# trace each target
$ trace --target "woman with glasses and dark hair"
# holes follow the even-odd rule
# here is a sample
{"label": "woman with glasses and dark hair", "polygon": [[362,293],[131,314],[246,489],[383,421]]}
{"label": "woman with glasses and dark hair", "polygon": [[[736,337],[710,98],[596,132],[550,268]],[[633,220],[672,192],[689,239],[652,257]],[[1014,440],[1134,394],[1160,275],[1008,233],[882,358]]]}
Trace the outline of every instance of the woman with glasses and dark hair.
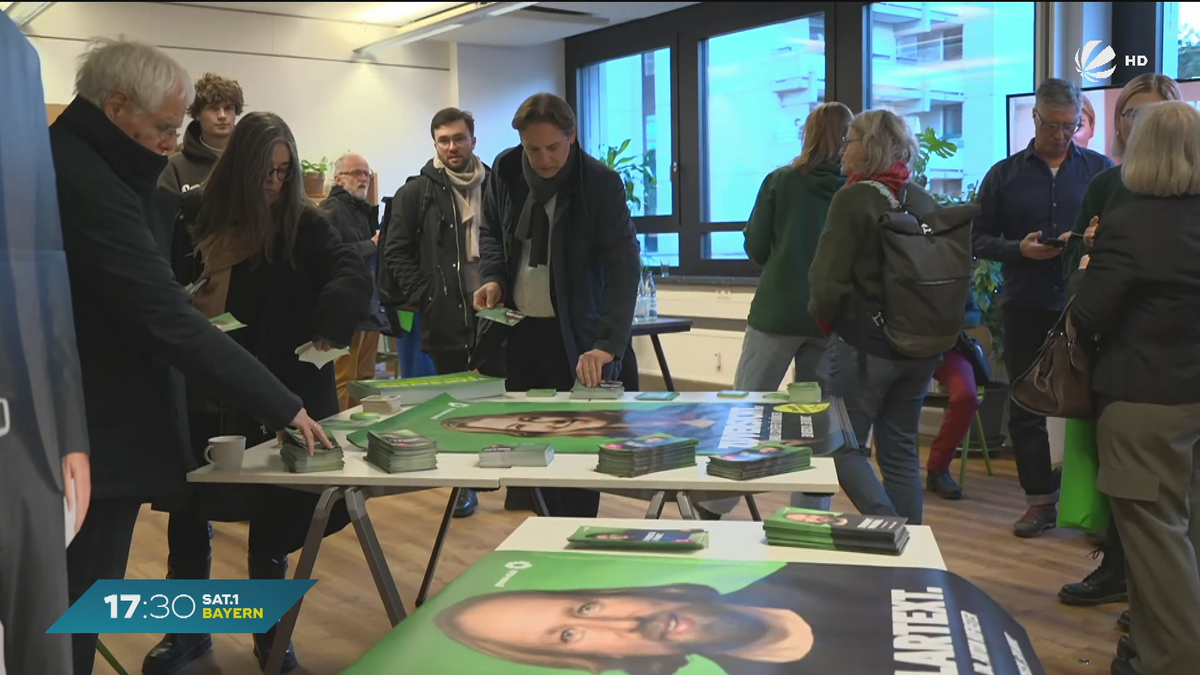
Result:
{"label": "woman with glasses and dark hair", "polygon": [[[346,246],[304,194],[295,139],[285,122],[273,113],[257,112],[246,115],[234,130],[227,147],[204,186],[185,193],[173,238],[173,264],[178,280],[193,290],[193,304],[209,318],[229,312],[247,326],[228,334],[250,352],[298,397],[317,420],[339,411],[333,365],[316,366],[299,360],[295,349],[311,341],[321,351],[346,346],[369,308],[373,285],[360,256]],[[208,579],[211,559],[207,520],[249,521],[249,577],[253,579],[284,579],[290,553],[301,548],[319,495],[270,486],[193,487],[184,498],[164,506],[171,511],[168,532],[170,579]],[[189,420],[194,453],[200,465],[207,437],[232,434],[246,436],[248,447],[265,441],[283,430],[266,427],[250,415],[210,396],[194,382],[189,382]],[[212,648],[210,635],[168,635],[145,657],[143,674],[173,673]],[[274,630],[254,637],[254,651],[262,666],[269,656]],[[339,531],[349,520],[341,504],[331,516],[327,534]],[[298,666],[290,644],[284,664],[285,672]]]}
{"label": "woman with glasses and dark hair", "polygon": [[[1083,199],[1073,231],[1063,254],[1068,297],[1076,294],[1085,277],[1082,265],[1091,250],[1101,223],[1109,213],[1135,199],[1135,195],[1122,181],[1122,169],[1118,166],[1100,172],[1091,183]],[[1058,598],[1066,604],[1088,606],[1125,601],[1127,597],[1125,555],[1116,525],[1113,521],[1109,526],[1101,550],[1103,557],[1100,566],[1080,582],[1063,585]],[[1179,101],[1182,97],[1177,82],[1162,74],[1146,73],[1136,77],[1123,87],[1115,103],[1113,114],[1116,124],[1111,156],[1118,160],[1122,159],[1139,110],[1147,104],[1165,101]],[[1065,444],[1095,444],[1096,425],[1093,420],[1072,420],[1067,424]],[[1128,629],[1129,613],[1125,611],[1118,620],[1120,627]]]}

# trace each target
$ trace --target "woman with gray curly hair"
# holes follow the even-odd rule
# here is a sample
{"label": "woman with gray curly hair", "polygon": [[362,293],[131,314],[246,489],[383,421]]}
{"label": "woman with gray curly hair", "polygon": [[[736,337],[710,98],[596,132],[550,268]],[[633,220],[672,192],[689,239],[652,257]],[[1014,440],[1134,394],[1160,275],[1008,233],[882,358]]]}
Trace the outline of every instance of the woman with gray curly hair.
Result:
{"label": "woman with gray curly hair", "polygon": [[[896,351],[872,317],[883,305],[883,253],[879,219],[894,210],[893,200],[918,217],[938,209],[936,202],[921,187],[909,182],[911,166],[919,151],[917,140],[905,120],[886,109],[861,113],[850,126],[842,159],[843,172],[849,175],[847,185],[834,196],[809,274],[811,293],[809,311],[832,337],[821,367],[830,394],[844,400],[860,449],[835,459],[840,484],[857,508],[866,515],[904,516],[914,525],[922,521],[923,496],[917,442],[920,411],[932,377],[941,357],[909,358]],[[877,459],[885,481],[881,484],[870,463],[871,450],[866,440],[873,425],[879,453]]]}

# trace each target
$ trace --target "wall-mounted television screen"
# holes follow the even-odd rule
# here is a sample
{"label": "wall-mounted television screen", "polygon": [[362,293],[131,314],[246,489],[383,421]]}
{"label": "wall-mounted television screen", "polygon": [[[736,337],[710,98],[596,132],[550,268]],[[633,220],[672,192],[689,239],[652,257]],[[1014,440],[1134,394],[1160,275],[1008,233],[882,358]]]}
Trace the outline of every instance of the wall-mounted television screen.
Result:
{"label": "wall-mounted television screen", "polygon": [[[1086,126],[1075,138],[1076,144],[1108,155],[1115,162],[1119,161],[1112,156],[1112,143],[1115,131],[1114,107],[1121,90],[1120,86],[1083,89],[1083,94],[1095,112],[1095,125],[1090,134]],[[1034,93],[1007,95],[1008,146],[1010,155],[1025,148],[1034,135],[1034,121],[1032,115],[1035,98]],[[1179,81],[1184,101],[1200,109],[1200,80]]]}

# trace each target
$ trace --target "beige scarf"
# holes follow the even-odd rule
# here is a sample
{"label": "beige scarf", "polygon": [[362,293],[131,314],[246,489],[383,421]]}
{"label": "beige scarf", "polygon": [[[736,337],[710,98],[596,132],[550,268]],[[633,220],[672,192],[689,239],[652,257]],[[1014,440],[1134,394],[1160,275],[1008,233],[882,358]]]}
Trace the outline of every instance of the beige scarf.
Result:
{"label": "beige scarf", "polygon": [[200,278],[208,280],[192,295],[192,305],[210,319],[225,313],[232,269],[238,264],[252,256],[249,251],[233,251],[227,247],[217,252],[210,247],[197,247],[204,261],[204,271]]}
{"label": "beige scarf", "polygon": [[466,262],[474,262],[479,260],[479,228],[482,210],[482,182],[485,176],[485,169],[478,157],[472,157],[472,162],[464,173],[455,172],[441,162],[440,158],[435,155],[433,162],[436,169],[443,170],[449,181],[461,218],[461,222],[466,228]]}

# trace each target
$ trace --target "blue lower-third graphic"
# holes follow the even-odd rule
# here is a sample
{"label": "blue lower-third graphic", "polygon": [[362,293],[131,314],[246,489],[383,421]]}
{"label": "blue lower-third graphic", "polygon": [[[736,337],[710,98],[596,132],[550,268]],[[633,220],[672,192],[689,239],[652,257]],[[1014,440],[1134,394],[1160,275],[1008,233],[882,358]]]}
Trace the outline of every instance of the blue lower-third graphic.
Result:
{"label": "blue lower-third graphic", "polygon": [[267,631],[316,584],[315,580],[104,580],[98,581],[46,632],[55,633],[262,633]]}

